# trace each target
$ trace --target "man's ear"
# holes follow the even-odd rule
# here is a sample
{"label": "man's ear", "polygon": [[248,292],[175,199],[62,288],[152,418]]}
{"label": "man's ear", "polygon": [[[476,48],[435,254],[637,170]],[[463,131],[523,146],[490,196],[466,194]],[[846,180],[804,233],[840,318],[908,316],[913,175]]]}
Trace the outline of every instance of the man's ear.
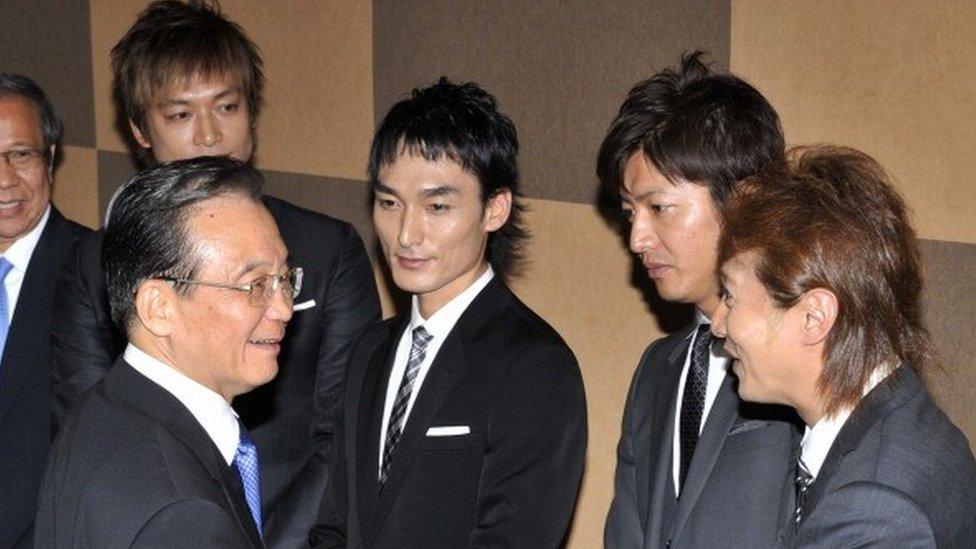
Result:
{"label": "man's ear", "polygon": [[139,321],[147,331],[158,337],[165,337],[171,334],[175,323],[175,318],[178,312],[176,301],[178,297],[174,289],[167,281],[152,279],[143,282],[137,289],[134,300],[134,304],[136,315]]}
{"label": "man's ear", "polygon": [[128,121],[130,129],[133,136],[138,145],[144,148],[151,148],[151,142],[144,136],[142,132],[136,124],[130,119]]}
{"label": "man's ear", "polygon": [[511,213],[513,198],[512,192],[507,188],[500,188],[489,197],[485,206],[484,221],[486,232],[494,232],[501,228],[507,221]]}
{"label": "man's ear", "polygon": [[802,337],[803,344],[814,345],[825,341],[831,330],[837,318],[838,312],[838,301],[834,293],[829,290],[821,288],[816,288],[806,292],[801,298],[799,305],[803,314]]}

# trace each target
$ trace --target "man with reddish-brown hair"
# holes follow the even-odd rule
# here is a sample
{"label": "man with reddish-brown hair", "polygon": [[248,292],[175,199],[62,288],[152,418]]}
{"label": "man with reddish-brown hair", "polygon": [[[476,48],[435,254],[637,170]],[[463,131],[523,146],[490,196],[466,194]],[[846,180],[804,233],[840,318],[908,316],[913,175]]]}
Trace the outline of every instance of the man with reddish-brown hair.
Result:
{"label": "man with reddish-brown hair", "polygon": [[808,426],[795,461],[794,489],[788,489],[790,503],[784,507],[780,542],[787,547],[970,547],[976,537],[976,464],[965,437],[936,405],[919,379],[933,364],[930,339],[922,319],[920,303],[922,280],[917,240],[903,202],[876,161],[853,149],[819,147],[796,150],[786,171],[760,176],[754,192],[737,197],[728,211],[718,253],[724,290],[723,301],[713,318],[713,331],[725,340],[743,400],[791,405]]}

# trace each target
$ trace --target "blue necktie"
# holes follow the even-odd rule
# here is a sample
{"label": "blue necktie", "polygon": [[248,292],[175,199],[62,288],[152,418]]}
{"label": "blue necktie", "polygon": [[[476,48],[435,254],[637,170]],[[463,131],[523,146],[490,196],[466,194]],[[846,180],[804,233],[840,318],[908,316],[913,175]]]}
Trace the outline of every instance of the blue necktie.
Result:
{"label": "blue necktie", "polygon": [[249,508],[258,532],[262,533],[261,503],[259,479],[259,464],[256,446],[244,427],[240,424],[240,440],[232,464],[240,478],[246,502]]}
{"label": "blue necktie", "polygon": [[2,359],[9,328],[9,305],[7,293],[4,281],[6,277],[14,266],[5,258],[0,256],[0,361]]}

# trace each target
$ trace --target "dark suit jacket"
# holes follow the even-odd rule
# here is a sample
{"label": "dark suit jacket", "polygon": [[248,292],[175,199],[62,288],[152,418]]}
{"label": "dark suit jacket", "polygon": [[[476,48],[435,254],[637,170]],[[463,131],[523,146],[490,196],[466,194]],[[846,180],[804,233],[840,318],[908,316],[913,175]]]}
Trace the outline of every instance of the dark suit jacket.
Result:
{"label": "dark suit jacket", "polygon": [[678,385],[694,326],[657,341],[646,350],[638,367],[627,398],[619,444],[614,497],[606,522],[605,545],[611,549],[623,548],[632,549],[739,547],[753,549],[775,546],[780,508],[784,505],[784,482],[792,473],[790,458],[799,439],[796,416],[784,408],[748,405],[738,399],[735,376],[728,375],[720,388],[701,433],[680,500],[675,495],[672,468],[673,437]]}
{"label": "dark suit jacket", "polygon": [[51,548],[86,547],[98,548],[161,547],[242,549],[263,547],[233,469],[226,463],[211,439],[189,411],[174,396],[136,371],[120,358],[100,384],[76,407],[56,439],[40,495],[35,537],[36,547]]}
{"label": "dark suit jacket", "polygon": [[[378,481],[379,441],[385,395],[390,376],[395,350],[409,318],[395,319],[369,331],[358,342],[350,363],[343,425],[335,451],[340,451],[318,523],[310,537],[313,547],[447,548],[496,546],[542,548],[559,546],[572,514],[581,477],[586,441],[586,413],[583,386],[575,357],[556,332],[515,297],[497,277],[471,303],[442,345],[422,386],[394,455],[387,481],[381,492]],[[426,436],[429,427],[468,426],[469,435],[438,437]]]}
{"label": "dark suit jacket", "polygon": [[[279,373],[272,382],[236,399],[233,404],[257,445],[261,464],[261,489],[266,541],[271,546],[293,547],[304,542],[315,515],[327,478],[326,457],[334,428],[331,416],[339,402],[346,361],[355,338],[371,323],[379,320],[380,312],[372,268],[361,241],[351,225],[267,196],[264,200],[275,219],[290,255],[290,264],[305,268],[304,287],[295,301],[296,307],[314,300],[314,307],[293,313],[279,357]],[[100,260],[102,231],[80,241],[72,260],[67,264],[58,287],[56,299],[57,318],[53,327],[55,416],[62,418],[83,393],[101,379],[124,347],[125,338],[112,327]]]}
{"label": "dark suit jacket", "polygon": [[37,496],[52,437],[51,407],[50,338],[54,288],[61,267],[74,241],[89,230],[63,217],[52,205],[48,221],[30,259],[8,335],[0,367],[0,547],[29,547]]}
{"label": "dark suit jacket", "polygon": [[803,519],[797,528],[790,522],[784,534],[784,546],[834,548],[840,547],[957,548],[976,548],[976,463],[966,439],[932,400],[912,368],[903,366],[864,397],[840,431],[816,479],[809,489]]}

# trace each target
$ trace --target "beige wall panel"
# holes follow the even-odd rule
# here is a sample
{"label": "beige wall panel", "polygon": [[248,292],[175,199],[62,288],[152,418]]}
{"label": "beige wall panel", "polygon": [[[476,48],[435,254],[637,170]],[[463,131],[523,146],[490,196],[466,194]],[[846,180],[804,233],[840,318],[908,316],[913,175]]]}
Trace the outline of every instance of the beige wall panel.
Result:
{"label": "beige wall panel", "polygon": [[603,522],[612,497],[616,447],[626,393],[637,363],[645,347],[654,339],[662,335],[655,317],[650,314],[641,291],[631,285],[632,261],[618,233],[603,220],[593,206],[536,199],[528,201],[527,225],[534,234],[527,251],[530,260],[521,276],[511,282],[516,293],[563,336],[579,360],[586,388],[589,418],[589,440],[584,481],[573,527],[570,548],[602,547]]}
{"label": "beige wall panel", "polygon": [[[369,1],[354,0],[311,2],[296,0],[225,0],[221,3],[224,14],[241,25],[262,50],[267,81],[264,106],[258,127],[258,161],[261,168],[347,178],[362,179],[373,126],[372,5]],[[121,152],[128,151],[116,129],[111,93],[110,49],[131,25],[140,10],[148,3],[144,0],[91,0],[92,42],[98,144],[100,149]]]}
{"label": "beige wall panel", "polygon": [[976,24],[976,4],[948,0],[921,2],[910,0],[824,0],[816,2],[783,2],[776,0],[741,0],[732,4],[731,69],[755,84],[771,101],[782,116],[788,142],[795,144],[826,141],[855,146],[876,157],[890,170],[913,210],[921,237],[972,243],[976,241],[976,156],[971,152],[976,135],[972,120],[976,119],[976,42],[972,38],[972,29]]}
{"label": "beige wall panel", "polygon": [[80,147],[64,146],[63,151],[63,160],[55,175],[53,202],[63,215],[77,222],[96,229],[99,223],[98,184],[98,173],[97,152],[93,149]]}
{"label": "beige wall panel", "polygon": [[262,168],[362,180],[374,124],[373,102],[372,3],[367,0],[333,0],[313,2],[302,0],[225,0],[222,4],[227,13],[244,27],[262,50],[267,80],[265,104],[259,123],[258,162]]}
{"label": "beige wall panel", "polygon": [[138,13],[149,3],[145,0],[90,0],[91,49],[93,74],[96,145],[99,150],[127,153],[128,147],[116,129],[116,118],[111,89],[110,51],[135,20]]}

